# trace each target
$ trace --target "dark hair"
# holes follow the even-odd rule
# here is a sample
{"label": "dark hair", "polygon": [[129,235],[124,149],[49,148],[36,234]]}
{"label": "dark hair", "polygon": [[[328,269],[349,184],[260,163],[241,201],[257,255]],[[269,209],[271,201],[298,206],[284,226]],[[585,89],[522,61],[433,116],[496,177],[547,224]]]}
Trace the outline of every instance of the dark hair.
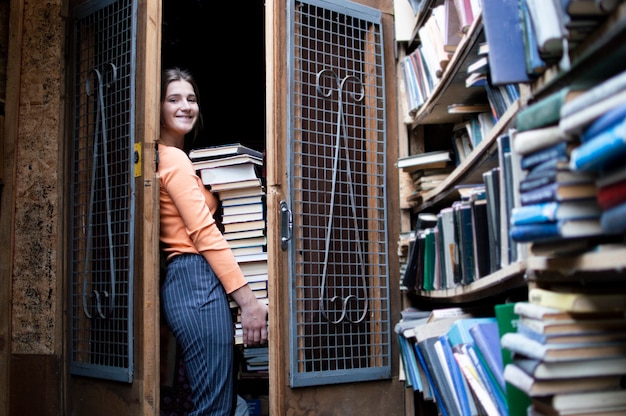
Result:
{"label": "dark hair", "polygon": [[[199,109],[200,107],[200,98],[199,89],[193,77],[189,71],[176,67],[163,70],[161,81],[161,93],[160,102],[163,103],[167,89],[170,83],[176,81],[185,81],[190,83],[194,91]],[[202,112],[199,112],[197,121],[193,129],[189,134],[192,141],[196,139],[203,124]]]}

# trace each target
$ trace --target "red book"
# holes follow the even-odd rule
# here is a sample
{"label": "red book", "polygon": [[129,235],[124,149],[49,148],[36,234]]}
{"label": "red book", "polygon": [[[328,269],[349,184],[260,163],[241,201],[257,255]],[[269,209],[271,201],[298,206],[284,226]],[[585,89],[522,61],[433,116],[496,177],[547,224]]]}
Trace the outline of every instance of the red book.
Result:
{"label": "red book", "polygon": [[610,184],[598,189],[597,196],[598,205],[603,209],[601,210],[607,210],[617,205],[626,201],[626,179]]}

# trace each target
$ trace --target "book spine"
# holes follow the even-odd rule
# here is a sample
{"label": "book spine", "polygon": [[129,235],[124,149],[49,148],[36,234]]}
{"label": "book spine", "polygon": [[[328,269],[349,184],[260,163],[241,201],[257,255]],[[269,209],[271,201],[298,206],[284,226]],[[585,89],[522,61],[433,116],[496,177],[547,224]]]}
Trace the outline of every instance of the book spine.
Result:
{"label": "book spine", "polygon": [[549,223],[526,224],[514,225],[511,227],[510,234],[512,239],[517,242],[531,242],[543,240],[554,239],[560,237],[559,226],[557,222],[551,222]]}
{"label": "book spine", "polygon": [[573,150],[570,159],[570,166],[573,170],[586,171],[597,171],[626,156],[626,121],[609,128]]}
{"label": "book spine", "polygon": [[560,118],[560,110],[565,100],[567,93],[567,87],[560,90],[539,101],[533,103],[519,111],[516,117],[516,130],[523,131],[550,125],[558,122]]}
{"label": "book spine", "polygon": [[604,232],[612,234],[618,233],[622,233],[626,231],[626,202],[624,202],[603,212],[600,219],[601,225]]}

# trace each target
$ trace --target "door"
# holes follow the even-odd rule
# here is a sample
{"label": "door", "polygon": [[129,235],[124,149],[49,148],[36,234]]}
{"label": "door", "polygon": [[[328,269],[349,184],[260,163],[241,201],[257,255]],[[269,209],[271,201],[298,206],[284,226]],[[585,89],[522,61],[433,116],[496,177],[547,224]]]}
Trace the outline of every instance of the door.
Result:
{"label": "door", "polygon": [[68,246],[69,282],[68,407],[67,414],[120,414],[157,415],[159,399],[159,317],[158,184],[156,176],[155,140],[158,135],[160,62],[160,1],[106,0],[84,2],[70,9],[70,73],[69,82],[71,106],[67,143],[69,166],[69,193]]}
{"label": "door", "polygon": [[276,163],[268,166],[268,229],[281,232],[270,240],[270,414],[403,414],[402,385],[393,379],[397,369],[389,318],[400,301],[392,293],[399,293],[393,265],[397,262],[390,237],[398,226],[397,219],[387,216],[396,208],[397,170],[387,161],[396,158],[397,146],[387,137],[394,137],[393,116],[395,109],[395,86],[393,57],[388,54],[393,19],[383,2],[318,1],[289,1],[266,2],[266,38],[268,86],[268,159]]}

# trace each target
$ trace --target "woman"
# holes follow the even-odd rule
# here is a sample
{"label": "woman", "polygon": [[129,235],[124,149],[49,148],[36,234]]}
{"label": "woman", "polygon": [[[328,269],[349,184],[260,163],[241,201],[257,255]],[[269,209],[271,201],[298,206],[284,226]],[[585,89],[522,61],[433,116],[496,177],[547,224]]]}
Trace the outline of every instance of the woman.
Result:
{"label": "woman", "polygon": [[267,306],[257,300],[247,283],[226,241],[218,228],[213,216],[218,206],[218,200],[202,183],[184,149],[186,135],[196,135],[202,121],[200,111],[197,85],[189,73],[178,68],[165,70],[162,78],[161,99],[161,124],[158,148],[158,172],[160,176],[160,239],[167,258],[166,276],[162,288],[162,305],[166,320],[181,347],[195,406],[192,415],[230,415],[234,400],[233,350],[234,339],[232,318],[229,307],[227,293],[240,305],[244,346],[264,343],[267,339]]}

